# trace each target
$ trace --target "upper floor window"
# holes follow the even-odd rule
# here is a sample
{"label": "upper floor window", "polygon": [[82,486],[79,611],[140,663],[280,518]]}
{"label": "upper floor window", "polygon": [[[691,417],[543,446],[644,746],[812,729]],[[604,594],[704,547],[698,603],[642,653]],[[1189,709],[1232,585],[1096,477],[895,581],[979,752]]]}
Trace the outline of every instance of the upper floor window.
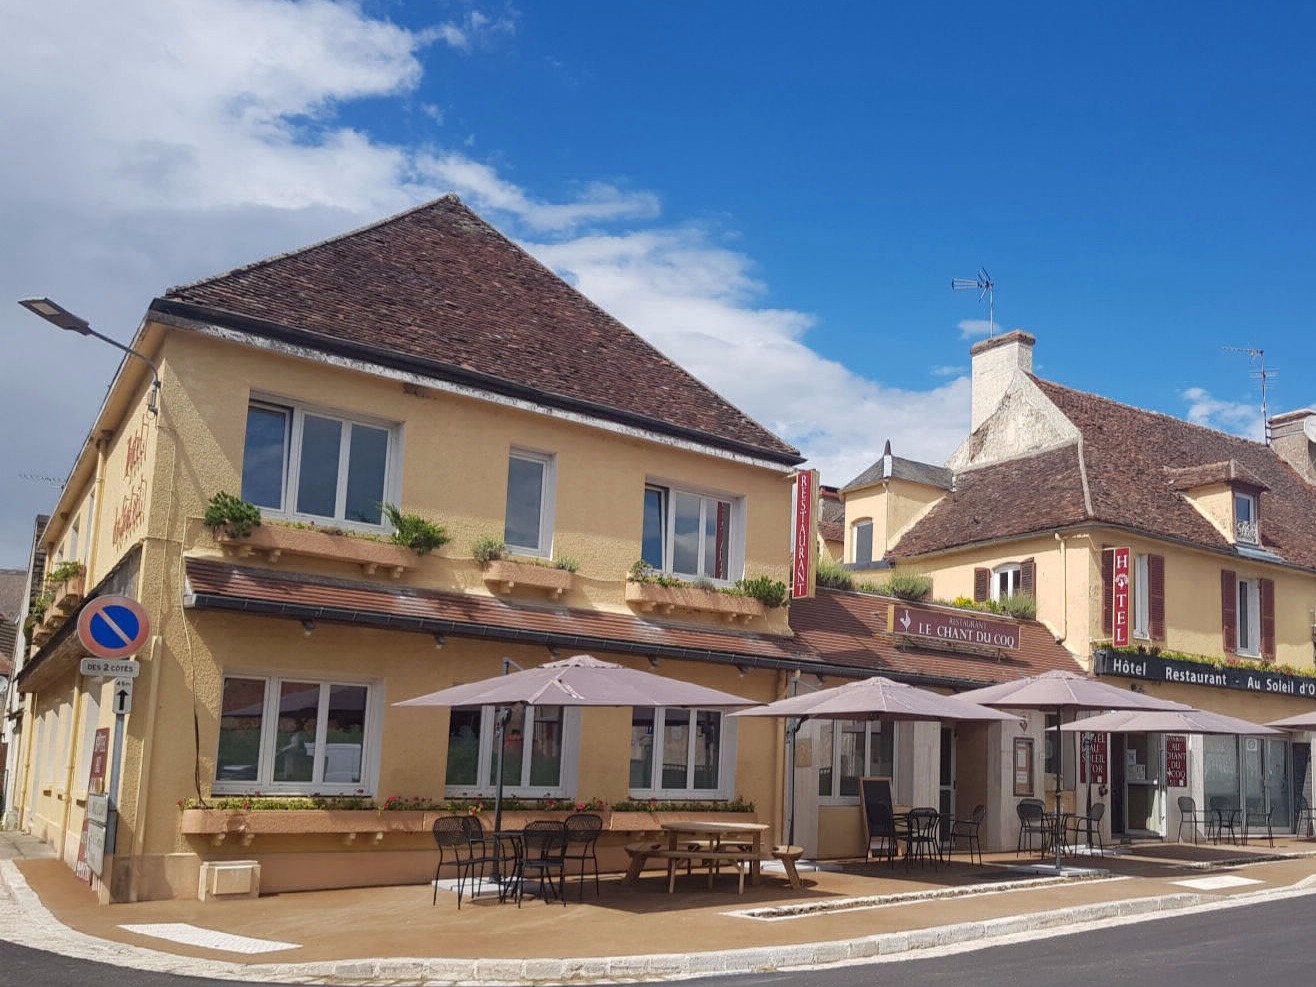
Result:
{"label": "upper floor window", "polygon": [[1260,580],[1240,578],[1237,582],[1237,653],[1249,656],[1259,656],[1261,649],[1261,599]]}
{"label": "upper floor window", "polygon": [[514,552],[549,557],[552,551],[553,483],[553,456],[529,452],[513,451],[509,457],[508,480],[504,542]]}
{"label": "upper floor window", "polygon": [[861,777],[892,777],[894,773],[894,724],[883,725],[878,721],[845,720],[841,721],[818,721],[818,794],[821,799],[857,799],[859,795],[859,781]]}
{"label": "upper floor window", "polygon": [[1235,534],[1237,541],[1252,544],[1259,544],[1259,535],[1257,505],[1257,498],[1252,494],[1239,491],[1235,491],[1233,496],[1234,506]]}
{"label": "upper floor window", "polygon": [[740,502],[728,498],[702,494],[670,487],[647,485],[644,497],[642,559],[655,569],[694,579],[730,580],[735,562],[735,543],[743,526]]}
{"label": "upper floor window", "polygon": [[364,684],[227,675],[224,680],[214,791],[264,791],[354,794],[373,785],[367,773],[378,735],[374,690]]}
{"label": "upper floor window", "polygon": [[[558,796],[568,794],[564,752],[568,745],[568,737],[577,733],[575,712],[560,706],[515,706],[508,709],[509,717],[503,728],[503,777],[505,790],[513,795]],[[445,783],[448,794],[475,794],[495,791],[497,780],[496,709],[492,707],[458,707],[451,710]]]}
{"label": "upper floor window", "polygon": [[857,564],[867,564],[873,562],[873,523],[871,519],[857,521],[852,527],[852,547],[853,562]]}
{"label": "upper floor window", "polygon": [[723,713],[714,710],[634,707],[632,714],[629,790],[632,797],[685,796],[711,798],[729,798],[733,794],[734,782],[733,774],[734,752],[725,731]]}
{"label": "upper floor window", "polygon": [[1016,562],[995,567],[992,571],[991,582],[991,598],[997,601],[1011,597],[1022,592],[1022,566]]}
{"label": "upper floor window", "polygon": [[1150,587],[1149,556],[1145,554],[1134,555],[1133,590],[1132,598],[1133,608],[1132,632],[1134,637],[1142,639],[1150,639]]}
{"label": "upper floor window", "polygon": [[391,477],[397,437],[395,427],[302,408],[252,401],[249,406],[243,461],[242,495],[245,500],[275,513],[379,526],[383,523],[382,504],[395,499]]}

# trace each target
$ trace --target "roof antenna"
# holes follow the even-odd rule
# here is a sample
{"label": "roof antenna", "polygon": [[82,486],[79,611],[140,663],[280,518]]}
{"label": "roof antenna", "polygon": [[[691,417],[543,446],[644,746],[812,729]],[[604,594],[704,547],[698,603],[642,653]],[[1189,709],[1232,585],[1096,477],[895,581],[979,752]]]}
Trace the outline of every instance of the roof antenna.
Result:
{"label": "roof antenna", "polygon": [[1261,348],[1224,346],[1222,350],[1248,354],[1250,361],[1259,363],[1259,369],[1249,374],[1254,379],[1259,379],[1261,383],[1263,430],[1264,442],[1268,447],[1271,443],[1271,435],[1268,411],[1268,380],[1279,377],[1279,372],[1275,370],[1267,370],[1264,363],[1264,352]]}
{"label": "roof antenna", "polygon": [[986,296],[989,302],[989,338],[994,337],[994,291],[995,285],[984,267],[980,267],[976,279],[953,278],[951,284],[953,290],[980,290],[979,300]]}

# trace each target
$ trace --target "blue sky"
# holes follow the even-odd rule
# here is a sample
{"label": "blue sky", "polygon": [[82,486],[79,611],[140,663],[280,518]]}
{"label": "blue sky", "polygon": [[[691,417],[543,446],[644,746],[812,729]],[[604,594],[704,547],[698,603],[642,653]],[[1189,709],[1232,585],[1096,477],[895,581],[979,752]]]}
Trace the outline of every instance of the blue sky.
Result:
{"label": "blue sky", "polygon": [[986,304],[949,284],[986,266],[996,282],[997,326],[1036,334],[1038,373],[1062,383],[1243,434],[1261,435],[1256,363],[1225,346],[1264,348],[1272,413],[1316,404],[1306,312],[1312,275],[1313,13],[1299,5],[1144,5],[983,4],[545,3],[223,0],[179,4],[8,2],[0,48],[0,127],[0,209],[0,326],[9,356],[0,372],[7,469],[0,471],[0,566],[24,566],[32,515],[48,506],[80,445],[118,360],[112,349],[46,329],[11,300],[47,293],[120,340],[130,338],[150,299],[168,287],[334,235],[452,190],[614,314],[811,457],[828,483],[844,483],[875,458],[888,437],[899,454],[940,463],[968,430],[967,348],[985,332]]}

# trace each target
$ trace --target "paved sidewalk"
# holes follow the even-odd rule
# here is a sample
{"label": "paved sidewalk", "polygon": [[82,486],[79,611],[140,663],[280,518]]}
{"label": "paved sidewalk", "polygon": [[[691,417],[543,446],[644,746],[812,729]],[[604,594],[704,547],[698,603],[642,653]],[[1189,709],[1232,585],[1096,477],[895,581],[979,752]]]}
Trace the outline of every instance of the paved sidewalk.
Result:
{"label": "paved sidewalk", "polygon": [[1265,898],[1316,893],[1316,843],[1278,840],[1275,848],[1153,844],[1106,859],[1067,861],[1101,868],[1102,876],[1061,880],[1013,872],[1014,854],[989,855],[985,866],[970,866],[961,859],[936,869],[850,862],[843,870],[806,872],[804,888],[794,893],[781,876],[769,875],[737,896],[734,875],[723,875],[711,891],[702,876],[681,877],[672,896],[659,872],[648,872],[634,888],[607,877],[597,899],[591,886],[580,903],[570,887],[568,905],[528,901],[520,909],[488,895],[457,908],[454,895],[442,891],[433,907],[429,885],[272,895],[253,901],[170,901],[106,906],[39,842],[20,834],[0,833],[0,937],[38,948],[143,969],[240,980],[318,983],[542,983],[663,979],[904,958],[1116,922],[1243,904]]}

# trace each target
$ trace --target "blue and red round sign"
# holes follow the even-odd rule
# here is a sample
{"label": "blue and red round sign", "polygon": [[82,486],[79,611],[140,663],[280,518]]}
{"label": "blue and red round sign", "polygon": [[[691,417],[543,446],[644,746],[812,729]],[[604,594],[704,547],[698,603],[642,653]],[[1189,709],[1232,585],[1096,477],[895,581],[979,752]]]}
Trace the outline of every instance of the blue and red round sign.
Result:
{"label": "blue and red round sign", "polygon": [[78,621],[79,641],[92,656],[107,659],[123,658],[136,654],[146,643],[150,630],[149,618],[140,603],[127,596],[104,596],[95,598],[84,606]]}

